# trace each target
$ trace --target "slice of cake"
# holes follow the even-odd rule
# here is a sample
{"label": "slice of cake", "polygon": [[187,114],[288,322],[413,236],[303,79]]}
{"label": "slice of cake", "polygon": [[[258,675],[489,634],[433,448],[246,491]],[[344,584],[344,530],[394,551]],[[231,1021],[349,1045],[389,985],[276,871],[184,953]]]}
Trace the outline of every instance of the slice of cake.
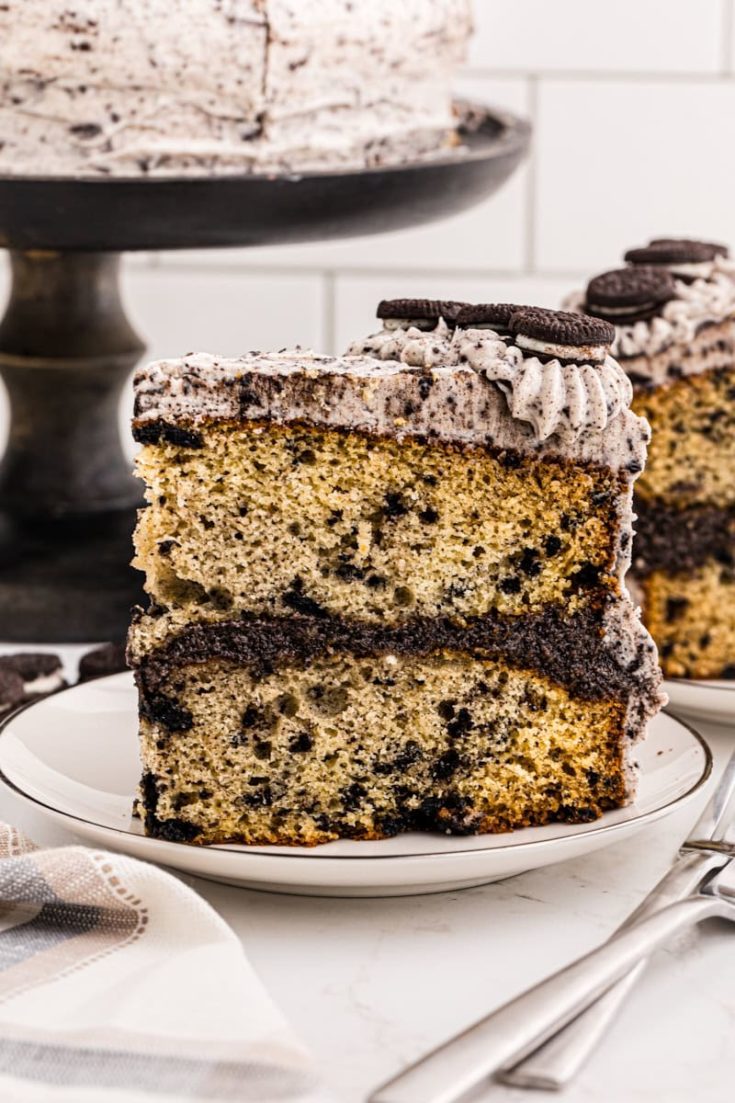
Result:
{"label": "slice of cake", "polygon": [[7,0],[0,7],[0,173],[16,175],[93,176],[154,174],[275,173],[398,163],[441,151],[457,140],[450,85],[465,56],[472,25],[469,0],[185,0],[75,0]]}
{"label": "slice of cake", "polygon": [[461,304],[385,303],[386,329],[345,356],[334,359],[298,350],[225,359],[202,354],[153,364],[136,376],[135,436],[143,445],[137,464],[148,491],[136,534],[137,560],[153,604],[136,615],[128,647],[139,690],[144,829],[153,836],[183,841],[312,844],[339,838],[380,838],[413,829],[467,833],[497,831],[557,820],[585,822],[631,798],[634,747],[659,700],[657,656],[622,583],[630,552],[632,481],[643,466],[648,426],[629,411],[630,384],[608,353],[612,327],[594,319],[492,306],[474,308],[470,328],[461,328]]}
{"label": "slice of cake", "polygon": [[647,624],[658,644],[664,670],[669,676],[735,677],[735,281],[735,270],[723,246],[703,242],[660,240],[625,254],[631,266],[593,278],[585,294],[576,296],[573,306],[616,324],[615,354],[635,387],[633,409],[650,422],[653,433],[646,469],[636,486],[637,533],[634,550],[633,572]]}

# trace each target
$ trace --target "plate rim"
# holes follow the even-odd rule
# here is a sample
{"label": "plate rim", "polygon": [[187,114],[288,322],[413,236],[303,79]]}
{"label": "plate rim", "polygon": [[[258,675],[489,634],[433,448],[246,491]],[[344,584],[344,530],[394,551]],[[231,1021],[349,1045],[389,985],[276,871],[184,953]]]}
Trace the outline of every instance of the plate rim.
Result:
{"label": "plate rim", "polygon": [[725,679],[700,679],[678,678],[664,678],[664,689],[668,686],[681,686],[690,687],[696,690],[700,689],[710,691],[727,693],[731,693],[735,692],[735,680],[729,686],[713,684],[719,681],[725,681]]}
{"label": "plate rim", "polygon": [[[318,846],[312,848],[296,847],[269,848],[267,852],[248,848],[243,844],[211,844],[193,847],[189,844],[154,838],[121,828],[111,827],[50,805],[27,792],[10,779],[0,766],[0,783],[23,800],[43,810],[54,818],[85,825],[112,838],[119,837],[135,839],[165,850],[172,847],[188,852],[226,854],[252,859],[319,860],[323,862],[356,862],[397,861],[408,863],[432,859],[455,860],[459,857],[511,852],[521,854],[535,851],[542,847],[605,834],[611,835],[635,826],[642,826],[686,802],[705,786],[712,776],[714,757],[708,742],[689,721],[665,708],[656,715],[663,715],[686,731],[700,747],[704,756],[703,771],[687,790],[665,804],[630,819],[610,824],[603,823],[604,815],[588,828],[554,837],[518,843],[481,846],[466,849],[415,854],[386,854],[340,855],[321,853]],[[97,683],[130,678],[131,670],[64,687],[49,696],[27,702],[0,719],[0,743],[5,736],[9,727],[20,715],[61,695]],[[487,833],[490,838],[511,837],[515,832]]]}

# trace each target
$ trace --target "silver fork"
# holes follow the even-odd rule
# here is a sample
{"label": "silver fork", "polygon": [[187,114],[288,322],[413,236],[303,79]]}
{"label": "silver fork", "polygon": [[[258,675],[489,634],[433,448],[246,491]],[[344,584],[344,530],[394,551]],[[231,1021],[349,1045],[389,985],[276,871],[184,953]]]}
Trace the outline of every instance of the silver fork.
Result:
{"label": "silver fork", "polygon": [[709,918],[718,917],[735,922],[735,864],[730,860],[721,870],[707,876],[699,892],[617,932],[603,945],[516,998],[435,1050],[377,1090],[367,1103],[452,1103],[497,1071],[522,1059],[581,1012],[635,965],[682,930]]}
{"label": "silver fork", "polygon": [[[572,1080],[606,1032],[625,999],[645,969],[645,961],[640,961],[596,1001],[592,1002],[582,1013],[519,1063],[498,1073],[498,1078],[511,1085],[529,1089],[559,1090]],[[734,751],[721,776],[714,793],[692,831],[690,838],[681,846],[678,857],[668,872],[624,923],[623,928],[654,913],[662,907],[692,893],[705,874],[724,865],[735,853],[735,833],[731,824],[735,816],[735,753]]]}

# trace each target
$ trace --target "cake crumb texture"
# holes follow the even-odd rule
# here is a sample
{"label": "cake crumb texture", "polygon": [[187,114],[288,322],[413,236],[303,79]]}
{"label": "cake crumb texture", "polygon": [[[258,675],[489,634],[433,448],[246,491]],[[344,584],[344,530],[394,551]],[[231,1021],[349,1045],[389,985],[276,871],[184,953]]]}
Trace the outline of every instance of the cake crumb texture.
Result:
{"label": "cake crumb texture", "polygon": [[641,581],[645,622],[657,643],[664,673],[669,677],[708,678],[735,678],[735,570],[732,565],[710,560],[691,570],[678,573],[655,571]]}
{"label": "cake crumb texture", "polygon": [[564,689],[533,673],[460,654],[443,652],[424,658],[325,656],[305,668],[293,667],[258,676],[235,664],[216,661],[178,669],[169,686],[177,695],[175,717],[154,718],[143,712],[141,732],[144,773],[142,801],[147,833],[158,837],[187,842],[313,845],[339,838],[376,839],[415,829],[461,834],[498,831],[554,821],[587,822],[626,801],[624,703],[573,700]]}
{"label": "cake crumb texture", "polygon": [[635,486],[638,497],[673,505],[680,509],[696,503],[726,506],[735,503],[735,366],[689,376],[637,394],[633,403],[634,411],[649,421],[653,430],[646,467]]}
{"label": "cake crumb texture", "polygon": [[549,604],[563,606],[568,614],[606,593],[618,593],[623,477],[606,469],[475,449],[294,426],[200,426],[201,448],[187,448],[164,442],[142,449],[137,463],[151,506],[140,515],[135,565],[146,573],[146,587],[153,601],[169,609],[164,629],[151,625],[151,639],[189,621],[231,618],[241,612],[335,614],[364,620],[390,622],[414,616],[471,617],[495,610],[508,615],[537,612]]}

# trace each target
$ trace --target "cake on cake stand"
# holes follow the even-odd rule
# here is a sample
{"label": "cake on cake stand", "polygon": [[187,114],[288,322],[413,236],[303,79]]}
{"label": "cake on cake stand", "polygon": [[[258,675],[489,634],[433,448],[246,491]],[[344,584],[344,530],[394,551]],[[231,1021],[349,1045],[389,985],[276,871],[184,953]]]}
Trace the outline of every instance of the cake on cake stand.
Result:
{"label": "cake on cake stand", "polygon": [[9,304],[0,326],[0,372],[9,393],[11,417],[8,445],[0,468],[0,637],[5,640],[67,642],[122,638],[128,622],[130,606],[141,599],[140,575],[129,567],[135,512],[141,503],[141,488],[122,449],[118,425],[119,394],[145,347],[126,318],[120,296],[119,273],[121,252],[305,242],[394,230],[433,220],[468,207],[495,192],[514,171],[529,145],[529,124],[508,113],[475,108],[465,116],[462,150],[422,162],[374,169],[285,176],[238,176],[170,178],[0,178],[0,245],[10,251],[12,282]]}

